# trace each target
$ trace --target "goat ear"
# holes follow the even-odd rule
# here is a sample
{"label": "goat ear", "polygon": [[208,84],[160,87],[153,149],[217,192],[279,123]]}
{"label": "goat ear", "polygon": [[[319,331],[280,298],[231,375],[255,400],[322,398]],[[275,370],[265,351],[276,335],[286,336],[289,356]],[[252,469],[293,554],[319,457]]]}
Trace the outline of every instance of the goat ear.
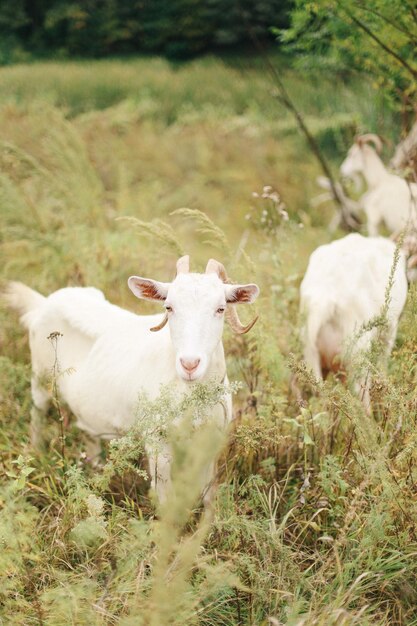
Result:
{"label": "goat ear", "polygon": [[255,284],[248,284],[246,285],[225,285],[226,297],[226,302],[232,304],[247,303],[251,303],[255,301],[259,294],[259,287]]}
{"label": "goat ear", "polygon": [[165,301],[169,289],[170,283],[164,283],[136,276],[131,276],[128,280],[128,286],[136,297],[147,300],[156,301]]}

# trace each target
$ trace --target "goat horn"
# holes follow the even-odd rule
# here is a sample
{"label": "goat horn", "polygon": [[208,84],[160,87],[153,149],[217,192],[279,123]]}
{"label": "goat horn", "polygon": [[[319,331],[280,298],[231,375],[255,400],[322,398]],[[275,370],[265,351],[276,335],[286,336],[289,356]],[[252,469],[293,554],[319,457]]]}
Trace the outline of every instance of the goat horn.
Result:
{"label": "goat horn", "polygon": [[227,284],[230,284],[230,280],[227,276],[226,270],[222,264],[214,259],[209,259],[206,268],[205,273],[213,273],[217,274],[222,281]]}
{"label": "goat horn", "polygon": [[[228,303],[225,316],[227,321],[234,332],[238,334],[245,334],[252,328],[258,319],[258,315],[248,324],[246,326],[241,323],[235,305]],[[226,271],[223,265],[214,259],[210,259],[207,264],[206,269],[206,273],[216,273],[225,284],[231,284],[231,282],[227,275]]]}
{"label": "goat horn", "polygon": [[[188,273],[189,271],[190,259],[189,255],[186,255],[180,258],[179,258],[176,265],[176,269],[177,275],[181,273]],[[149,329],[151,330],[149,331],[156,332],[162,329],[166,324],[168,320],[168,315],[166,312],[161,322],[157,325]]]}
{"label": "goat horn", "polygon": [[226,311],[226,319],[233,331],[238,334],[244,334],[251,330],[251,329],[257,321],[259,316],[257,316],[248,324],[246,326],[242,324],[238,316],[235,305],[228,304]]}
{"label": "goat horn", "polygon": [[166,324],[168,320],[168,315],[169,314],[165,313],[163,318],[160,324],[150,328],[150,331],[155,332],[161,330]]}
{"label": "goat horn", "polygon": [[176,266],[177,274],[183,273],[187,273],[189,272],[190,264],[190,259],[189,255],[185,255],[178,259]]}
{"label": "goat horn", "polygon": [[377,135],[373,133],[367,133],[357,137],[355,141],[358,145],[362,147],[365,143],[373,143],[378,153],[381,153],[383,145],[382,142],[381,138]]}

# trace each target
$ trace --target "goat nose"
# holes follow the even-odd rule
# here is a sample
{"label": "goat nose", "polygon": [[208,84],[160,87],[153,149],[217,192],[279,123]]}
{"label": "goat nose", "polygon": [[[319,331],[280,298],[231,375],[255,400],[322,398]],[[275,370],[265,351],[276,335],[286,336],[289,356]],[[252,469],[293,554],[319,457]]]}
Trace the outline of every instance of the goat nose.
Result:
{"label": "goat nose", "polygon": [[192,359],[194,360],[188,359],[184,359],[180,359],[181,364],[185,371],[189,373],[191,373],[196,370],[200,362],[200,359]]}

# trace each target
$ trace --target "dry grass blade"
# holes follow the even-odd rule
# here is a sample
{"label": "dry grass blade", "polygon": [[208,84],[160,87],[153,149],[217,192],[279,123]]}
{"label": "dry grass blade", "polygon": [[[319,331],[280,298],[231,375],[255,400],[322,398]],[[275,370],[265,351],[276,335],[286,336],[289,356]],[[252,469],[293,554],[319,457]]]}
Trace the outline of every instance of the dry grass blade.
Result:
{"label": "dry grass blade", "polygon": [[187,220],[191,220],[195,221],[197,225],[196,232],[208,238],[203,240],[202,243],[218,248],[225,254],[230,254],[230,245],[224,232],[211,220],[207,214],[197,209],[183,208],[179,208],[170,214],[174,216],[180,216]]}

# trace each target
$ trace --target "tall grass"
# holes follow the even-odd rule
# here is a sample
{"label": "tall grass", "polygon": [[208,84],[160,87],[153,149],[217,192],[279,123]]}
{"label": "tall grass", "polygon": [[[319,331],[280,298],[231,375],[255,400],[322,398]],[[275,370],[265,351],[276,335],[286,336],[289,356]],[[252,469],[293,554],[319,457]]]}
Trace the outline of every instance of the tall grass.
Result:
{"label": "tall grass", "polygon": [[[62,108],[71,116],[97,109],[105,109],[126,100],[133,102],[137,107],[136,114],[143,118],[159,119],[168,124],[183,120],[241,116],[255,118],[260,125],[272,124],[274,128],[294,132],[296,128],[289,114],[279,101],[261,59],[248,56],[218,58],[209,56],[184,64],[173,64],[162,58],[144,58],[140,59],[66,62],[40,62],[29,65],[16,65],[0,68],[0,104],[25,104],[38,101]],[[334,117],[334,126],[359,123],[366,129],[391,135],[397,131],[384,98],[369,82],[355,79],[346,82],[339,79],[336,90],[334,77],[318,73],[307,76],[294,73],[287,58],[272,54],[270,58],[282,75],[290,93],[301,110],[310,117],[313,132],[324,133],[332,126],[329,118]]]}
{"label": "tall grass", "polygon": [[[106,449],[102,468],[91,469],[83,460],[84,440],[71,421],[65,432],[65,458],[55,411],[47,427],[48,450],[38,455],[29,448],[30,374],[27,340],[14,315],[1,308],[0,504],[0,618],[5,624],[26,625],[111,624],[299,626],[380,626],[417,624],[416,571],[416,432],[415,371],[417,293],[412,288],[388,371],[374,367],[374,415],[367,415],[350,390],[331,378],[318,386],[301,364],[298,340],[298,285],[310,250],[330,238],[325,227],[332,211],[328,206],[318,215],[307,202],[315,192],[316,163],[290,129],[291,121],[271,99],[269,84],[255,63],[246,69],[210,58],[176,68],[159,59],[70,64],[38,64],[0,70],[2,131],[0,189],[2,278],[21,280],[45,293],[66,285],[96,285],[115,303],[149,313],[152,305],[131,302],[125,280],[133,272],[168,280],[179,252],[190,252],[194,269],[202,269],[209,256],[220,258],[235,281],[255,280],[261,285],[260,320],[247,337],[225,336],[229,378],[242,382],[234,398],[235,421],[227,442],[209,423],[194,432],[186,418],[179,432],[170,431],[175,444],[174,488],[168,502],[159,508],[149,497],[140,436],[135,429]],[[286,73],[305,113],[320,126],[322,146],[332,149],[334,167],[344,148],[344,116],[375,130],[385,113],[366,85],[331,85]],[[201,512],[193,478],[209,460],[218,455],[218,493],[210,512]],[[172,413],[172,401],[165,395],[155,404],[142,404],[142,418]],[[302,404],[289,391],[292,373],[311,391]],[[266,184],[278,190],[290,218],[286,221],[282,205],[261,192]],[[210,393],[202,390],[192,411],[210,411]],[[385,127],[395,129],[395,120],[388,119]]]}

